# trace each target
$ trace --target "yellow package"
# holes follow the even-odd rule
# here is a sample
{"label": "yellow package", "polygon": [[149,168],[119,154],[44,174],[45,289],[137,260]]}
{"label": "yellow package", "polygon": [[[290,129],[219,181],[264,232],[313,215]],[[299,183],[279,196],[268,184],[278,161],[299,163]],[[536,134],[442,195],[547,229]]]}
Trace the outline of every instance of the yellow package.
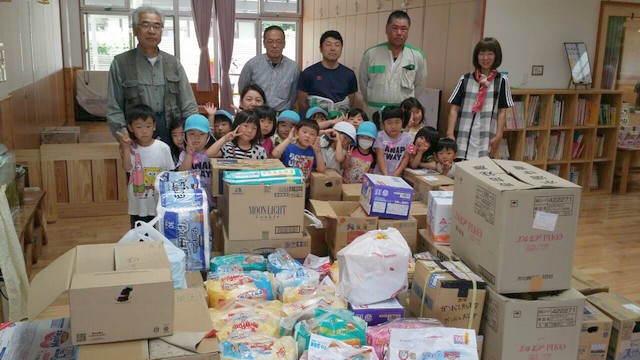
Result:
{"label": "yellow package", "polygon": [[278,360],[293,360],[298,359],[298,355],[297,346],[294,339],[290,336],[279,338],[270,337],[258,334],[246,333],[237,338],[233,337],[220,343],[220,360],[254,359],[259,360],[265,359]]}
{"label": "yellow package", "polygon": [[214,323],[214,328],[217,330],[216,335],[219,341],[223,341],[232,333],[238,331],[252,332],[275,337],[279,335],[280,331],[280,317],[274,314],[268,310],[248,307],[243,307],[231,310],[218,317]]}
{"label": "yellow package", "polygon": [[262,299],[263,297],[262,290],[257,287],[251,278],[242,274],[231,274],[227,275],[216,276],[206,281],[205,282],[209,299],[209,307],[220,308],[230,301],[239,297],[247,299]]}

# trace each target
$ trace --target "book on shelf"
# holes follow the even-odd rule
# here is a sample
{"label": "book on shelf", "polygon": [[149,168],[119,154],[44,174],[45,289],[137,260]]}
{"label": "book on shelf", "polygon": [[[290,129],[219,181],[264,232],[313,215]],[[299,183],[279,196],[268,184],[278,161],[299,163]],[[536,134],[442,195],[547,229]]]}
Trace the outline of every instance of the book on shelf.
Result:
{"label": "book on shelf", "polygon": [[593,190],[594,190],[599,188],[598,178],[598,174],[597,169],[595,163],[594,165],[590,176],[589,185],[590,189]]}
{"label": "book on shelf", "polygon": [[524,128],[524,102],[520,101],[514,101],[514,106],[507,109],[506,118],[506,129],[517,129]]}
{"label": "book on shelf", "polygon": [[499,148],[499,158],[505,160],[509,160],[510,158],[510,154],[509,150],[508,141],[505,137],[501,141]]}
{"label": "book on shelf", "polygon": [[571,159],[575,159],[579,158],[582,153],[584,149],[585,144],[584,139],[584,134],[580,132],[576,132],[574,135],[574,140],[572,146],[572,154]]}
{"label": "book on shelf", "polygon": [[594,115],[595,117],[595,109],[596,103],[583,98],[578,98],[578,109],[575,124],[578,125],[584,125],[588,123],[593,123],[591,120]]}
{"label": "book on shelf", "polygon": [[602,158],[604,154],[604,146],[605,138],[604,134],[598,134],[596,138],[595,153],[595,157],[598,158]]}
{"label": "book on shelf", "polygon": [[531,161],[536,159],[537,157],[537,146],[538,136],[537,132],[532,132],[534,133],[529,133],[526,135],[525,142],[525,147],[524,160],[526,160]]}
{"label": "book on shelf", "polygon": [[575,184],[579,184],[580,172],[579,168],[575,165],[571,165],[569,175],[569,181]]}
{"label": "book on shelf", "polygon": [[560,177],[560,166],[558,165],[549,165],[547,171],[552,174],[557,176]]}
{"label": "book on shelf", "polygon": [[540,97],[538,96],[531,96],[530,98],[527,121],[528,126],[538,126],[539,124],[539,107]]}
{"label": "book on shelf", "polygon": [[565,136],[566,132],[562,131],[553,131],[550,133],[550,137],[548,151],[548,160],[562,160],[563,156]]}
{"label": "book on shelf", "polygon": [[564,103],[565,103],[564,99],[557,99],[555,100],[554,101],[554,107],[552,121],[552,125],[555,126],[559,126],[563,125]]}
{"label": "book on shelf", "polygon": [[608,104],[604,104],[604,103],[600,105],[600,110],[598,118],[598,124],[601,125],[610,125],[611,123],[611,114],[612,116],[611,110],[611,106]]}

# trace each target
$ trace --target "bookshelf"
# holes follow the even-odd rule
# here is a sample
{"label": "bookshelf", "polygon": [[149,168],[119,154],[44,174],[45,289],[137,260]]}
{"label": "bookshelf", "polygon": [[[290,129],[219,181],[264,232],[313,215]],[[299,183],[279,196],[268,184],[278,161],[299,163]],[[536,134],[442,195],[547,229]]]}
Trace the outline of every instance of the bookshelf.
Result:
{"label": "bookshelf", "polygon": [[503,147],[508,150],[509,158],[530,163],[582,186],[584,192],[611,192],[615,167],[616,145],[622,101],[622,92],[613,90],[527,89],[512,89],[512,94],[515,105],[507,114],[507,122],[503,137]]}

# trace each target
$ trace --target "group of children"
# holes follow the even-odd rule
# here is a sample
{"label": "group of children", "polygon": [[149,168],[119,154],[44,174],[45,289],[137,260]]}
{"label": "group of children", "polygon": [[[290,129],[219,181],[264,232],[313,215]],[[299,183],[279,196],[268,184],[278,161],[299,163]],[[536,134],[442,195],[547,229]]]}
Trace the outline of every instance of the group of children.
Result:
{"label": "group of children", "polygon": [[[256,85],[248,85],[241,93],[240,107],[235,116],[208,103],[204,108],[210,117],[194,114],[181,121],[170,124],[171,145],[153,139],[155,127],[152,109],[145,105],[138,105],[129,110],[126,115],[128,133],[119,133],[124,170],[130,173],[129,188],[129,211],[132,227],[137,220],[150,221],[155,214],[155,200],[153,189],[156,175],[162,171],[196,169],[200,171],[202,186],[208,189],[211,185],[211,158],[256,159],[278,158],[287,167],[300,168],[308,187],[312,171],[322,172],[331,168],[342,175],[344,183],[361,183],[366,172],[401,177],[406,167],[431,169],[453,178],[455,173],[456,143],[450,139],[440,139],[437,129],[424,125],[424,109],[416,98],[408,98],[398,107],[387,107],[376,113],[371,122],[361,109],[352,109],[346,114],[326,111],[318,107],[309,108],[302,120],[296,111],[286,110],[278,114],[265,104],[265,92]],[[209,207],[215,207],[215,198],[209,197]]]}

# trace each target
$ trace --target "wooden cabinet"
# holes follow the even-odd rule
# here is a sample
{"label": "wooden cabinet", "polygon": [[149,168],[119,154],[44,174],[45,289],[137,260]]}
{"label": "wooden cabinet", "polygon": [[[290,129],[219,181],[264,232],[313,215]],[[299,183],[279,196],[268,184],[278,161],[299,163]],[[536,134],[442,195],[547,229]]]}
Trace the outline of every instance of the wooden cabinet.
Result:
{"label": "wooden cabinet", "polygon": [[580,185],[585,192],[611,192],[615,165],[616,146],[623,92],[610,90],[548,90],[520,89],[511,91],[516,106],[508,110],[507,123],[503,138],[503,149],[500,156],[514,160],[525,161]]}

